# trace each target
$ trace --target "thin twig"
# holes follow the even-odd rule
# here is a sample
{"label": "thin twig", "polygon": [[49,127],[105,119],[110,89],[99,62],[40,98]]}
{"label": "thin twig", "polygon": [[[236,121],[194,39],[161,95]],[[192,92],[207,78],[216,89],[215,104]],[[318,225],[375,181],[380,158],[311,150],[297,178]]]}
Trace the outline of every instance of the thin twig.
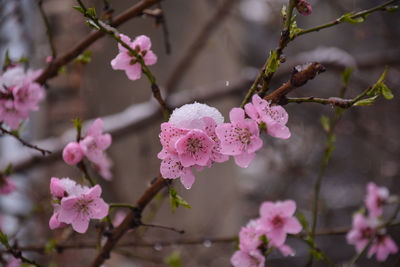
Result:
{"label": "thin twig", "polygon": [[165,84],[166,91],[169,93],[174,90],[185,76],[186,72],[190,69],[190,67],[198,56],[204,47],[208,40],[212,34],[218,27],[222,23],[229,13],[229,11],[238,0],[225,0],[205,24],[194,38],[181,58],[173,68],[171,73],[168,78]]}
{"label": "thin twig", "polygon": [[48,20],[47,16],[43,8],[43,0],[38,0],[38,6],[46,29],[46,33],[50,47],[52,56],[52,60],[55,60],[57,55],[56,49],[55,46],[53,39],[53,36],[50,29],[50,24]]}
{"label": "thin twig", "polygon": [[2,134],[6,134],[11,136],[18,140],[21,144],[32,149],[39,151],[44,156],[47,154],[51,154],[52,152],[48,150],[44,149],[41,148],[35,145],[29,143],[18,136],[17,134],[10,131],[9,131],[1,126],[0,125],[0,130]]}

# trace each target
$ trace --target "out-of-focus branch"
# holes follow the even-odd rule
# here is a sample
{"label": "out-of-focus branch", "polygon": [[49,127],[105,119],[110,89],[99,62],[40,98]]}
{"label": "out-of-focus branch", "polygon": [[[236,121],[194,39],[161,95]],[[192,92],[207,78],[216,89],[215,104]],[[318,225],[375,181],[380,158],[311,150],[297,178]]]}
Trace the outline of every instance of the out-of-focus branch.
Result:
{"label": "out-of-focus branch", "polygon": [[[48,66],[36,80],[37,83],[43,84],[49,79],[56,76],[58,73],[59,68],[68,63],[74,59],[80,54],[85,51],[85,49],[100,38],[105,34],[99,31],[95,31],[90,34],[83,40],[68,51],[60,56],[55,60],[51,62]],[[152,6],[162,0],[143,0],[138,3],[127,10],[118,16],[114,18],[113,22],[111,26],[113,27],[117,27],[134,17],[141,15],[143,10]]]}
{"label": "out-of-focus branch", "polygon": [[57,54],[55,46],[53,39],[53,36],[50,29],[50,24],[48,20],[47,16],[43,8],[43,0],[38,0],[38,5],[43,21],[45,25],[46,30],[46,34],[48,38],[48,40],[50,47],[53,61],[56,58]]}
{"label": "out-of-focus branch", "polygon": [[204,47],[211,35],[218,27],[228,14],[230,9],[232,8],[234,4],[238,0],[225,0],[211,17],[204,25],[195,37],[181,58],[175,66],[165,84],[166,91],[171,93],[180,82],[185,75],[188,70]]}
{"label": "out-of-focus branch", "polygon": [[4,128],[0,125],[0,130],[2,135],[6,134],[11,136],[18,140],[21,144],[27,147],[38,151],[44,156],[47,154],[51,154],[52,152],[48,150],[40,148],[39,146],[31,144],[28,142],[19,137],[18,135]]}

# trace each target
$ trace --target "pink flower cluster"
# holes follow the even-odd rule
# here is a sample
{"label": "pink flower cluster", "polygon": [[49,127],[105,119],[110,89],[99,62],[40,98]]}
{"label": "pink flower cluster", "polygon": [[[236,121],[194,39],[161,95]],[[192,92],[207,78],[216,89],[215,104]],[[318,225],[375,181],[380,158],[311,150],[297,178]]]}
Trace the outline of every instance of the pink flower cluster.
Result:
{"label": "pink flower cluster", "polygon": [[14,183],[9,177],[5,176],[0,173],[0,195],[7,195],[15,191],[16,189],[16,187]]}
{"label": "pink flower cluster", "polygon": [[104,129],[104,124],[102,120],[98,117],[89,128],[86,136],[79,142],[71,142],[67,144],[63,151],[63,158],[66,163],[70,165],[74,165],[80,163],[83,159],[84,156],[93,163],[98,171],[105,179],[110,180],[112,177],[110,170],[111,162],[104,152],[111,144],[112,140],[111,135],[102,133]]}
{"label": "pink flower cluster", "polygon": [[21,66],[15,66],[7,69],[0,77],[0,122],[4,123],[13,130],[17,130],[21,121],[27,119],[30,111],[36,111],[38,108],[38,104],[45,96],[45,90],[41,85],[35,82],[35,79],[41,74],[41,70],[25,72]]}
{"label": "pink flower cluster", "polygon": [[370,182],[367,186],[367,194],[365,199],[365,203],[368,213],[368,218],[358,211],[353,218],[352,229],[348,233],[346,237],[348,243],[354,245],[358,253],[362,251],[372,238],[373,241],[368,251],[368,257],[372,257],[376,253],[376,259],[381,262],[385,261],[389,254],[394,254],[398,252],[398,248],[396,244],[389,235],[386,234],[386,230],[380,226],[383,222],[379,219],[383,214],[383,205],[389,202],[389,192],[387,188],[381,187],[377,187],[374,183]]}
{"label": "pink flower cluster", "polygon": [[277,248],[285,256],[294,255],[295,253],[292,248],[285,244],[287,234],[298,234],[302,229],[302,227],[297,219],[293,216],[296,209],[296,203],[292,200],[288,200],[281,202],[263,202],[260,208],[260,217],[249,222],[246,226],[242,228],[239,234],[239,250],[235,252],[231,258],[231,262],[234,267],[265,267],[265,258],[264,253],[270,248]]}
{"label": "pink flower cluster", "polygon": [[[125,70],[126,74],[130,80],[136,80],[141,78],[142,71],[142,67],[135,56],[128,49],[124,47],[119,43],[118,45],[119,51],[118,55],[111,61],[111,65],[114,70]],[[144,35],[141,35],[135,38],[136,39],[132,42],[130,38],[124,34],[120,34],[121,40],[125,43],[131,48],[136,51],[138,55],[142,58],[144,62],[147,66],[155,64],[157,61],[157,57],[151,50],[151,42],[150,38]]]}
{"label": "pink flower cluster", "polygon": [[[160,171],[163,177],[169,179],[181,178],[181,182],[187,189],[191,188],[195,179],[192,168],[202,170],[205,166],[210,167],[215,162],[224,162],[228,160],[229,156],[233,156],[236,164],[246,169],[255,157],[255,152],[261,148],[263,143],[260,137],[260,128],[266,128],[268,133],[274,137],[285,139],[290,138],[290,131],[285,125],[288,119],[288,113],[280,106],[272,106],[265,100],[261,99],[258,95],[253,95],[253,102],[246,105],[244,110],[240,108],[234,108],[229,112],[231,123],[223,123],[224,119],[220,112],[216,109],[200,103],[188,104],[174,110],[168,123],[161,124],[160,140],[163,148],[158,157],[162,160]],[[251,118],[246,118],[246,113]]]}
{"label": "pink flower cluster", "polygon": [[49,222],[50,229],[54,229],[64,227],[68,224],[71,224],[74,230],[79,233],[84,233],[87,231],[90,219],[102,219],[108,215],[109,207],[100,196],[102,192],[101,186],[97,185],[91,188],[77,184],[72,180],[68,178],[63,178],[51,177],[50,190],[54,200],[53,206],[54,208],[54,212]]}

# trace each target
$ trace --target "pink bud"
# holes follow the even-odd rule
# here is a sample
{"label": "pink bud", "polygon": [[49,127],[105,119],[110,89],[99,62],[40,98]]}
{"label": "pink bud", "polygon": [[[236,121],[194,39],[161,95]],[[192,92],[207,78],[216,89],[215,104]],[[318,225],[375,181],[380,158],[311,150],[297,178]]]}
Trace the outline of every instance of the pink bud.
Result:
{"label": "pink bud", "polygon": [[305,16],[307,16],[311,14],[312,12],[312,8],[310,4],[307,1],[303,0],[298,0],[296,5],[296,9],[297,9],[299,13]]}
{"label": "pink bud", "polygon": [[74,165],[80,162],[83,158],[84,153],[83,152],[78,142],[71,142],[64,148],[63,153],[63,158],[65,162],[69,165]]}
{"label": "pink bud", "polygon": [[50,187],[50,191],[53,196],[58,197],[64,197],[65,189],[62,183],[59,178],[55,177],[52,177],[51,180]]}

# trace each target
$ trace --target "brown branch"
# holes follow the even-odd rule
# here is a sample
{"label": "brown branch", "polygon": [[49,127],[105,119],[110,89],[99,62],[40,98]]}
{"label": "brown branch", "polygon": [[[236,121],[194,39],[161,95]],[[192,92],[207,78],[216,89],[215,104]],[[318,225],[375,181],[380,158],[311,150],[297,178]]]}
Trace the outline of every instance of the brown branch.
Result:
{"label": "brown branch", "polygon": [[273,92],[265,97],[266,100],[271,101],[271,103],[280,104],[281,100],[290,92],[299,87],[303,86],[309,80],[313,79],[318,74],[325,71],[325,67],[316,62],[314,62],[309,64],[296,66],[293,70],[292,75],[289,81]]}
{"label": "brown branch", "polygon": [[325,105],[329,104],[330,105],[343,108],[348,108],[352,106],[353,99],[345,99],[337,97],[332,97],[325,99],[326,98],[321,98],[310,96],[311,97],[293,98],[283,98],[279,103],[283,105],[289,103],[301,103],[305,102],[316,103],[320,104]]}
{"label": "brown branch", "polygon": [[[76,58],[80,54],[89,46],[100,38],[104,36],[104,32],[96,31],[91,33],[83,40],[64,54],[60,56],[55,60],[51,62],[48,66],[36,80],[37,83],[43,84],[49,79],[56,76],[58,73],[59,68]],[[142,1],[133,6],[118,16],[114,18],[113,22],[111,26],[113,27],[117,27],[132,18],[142,14],[142,11],[161,1],[162,0],[142,0]]]}
{"label": "brown branch", "polygon": [[186,51],[178,62],[173,69],[170,75],[165,84],[166,91],[171,93],[180,82],[201,51],[204,47],[211,35],[218,27],[221,23],[226,17],[233,5],[237,0],[225,0],[216,11],[212,16],[204,25],[193,40]]}
{"label": "brown branch", "polygon": [[21,144],[32,149],[39,151],[44,156],[47,154],[51,154],[52,152],[48,150],[40,148],[40,147],[29,143],[18,136],[14,133],[10,131],[7,130],[1,126],[0,125],[0,130],[2,134],[6,134],[11,136],[18,140]]}

